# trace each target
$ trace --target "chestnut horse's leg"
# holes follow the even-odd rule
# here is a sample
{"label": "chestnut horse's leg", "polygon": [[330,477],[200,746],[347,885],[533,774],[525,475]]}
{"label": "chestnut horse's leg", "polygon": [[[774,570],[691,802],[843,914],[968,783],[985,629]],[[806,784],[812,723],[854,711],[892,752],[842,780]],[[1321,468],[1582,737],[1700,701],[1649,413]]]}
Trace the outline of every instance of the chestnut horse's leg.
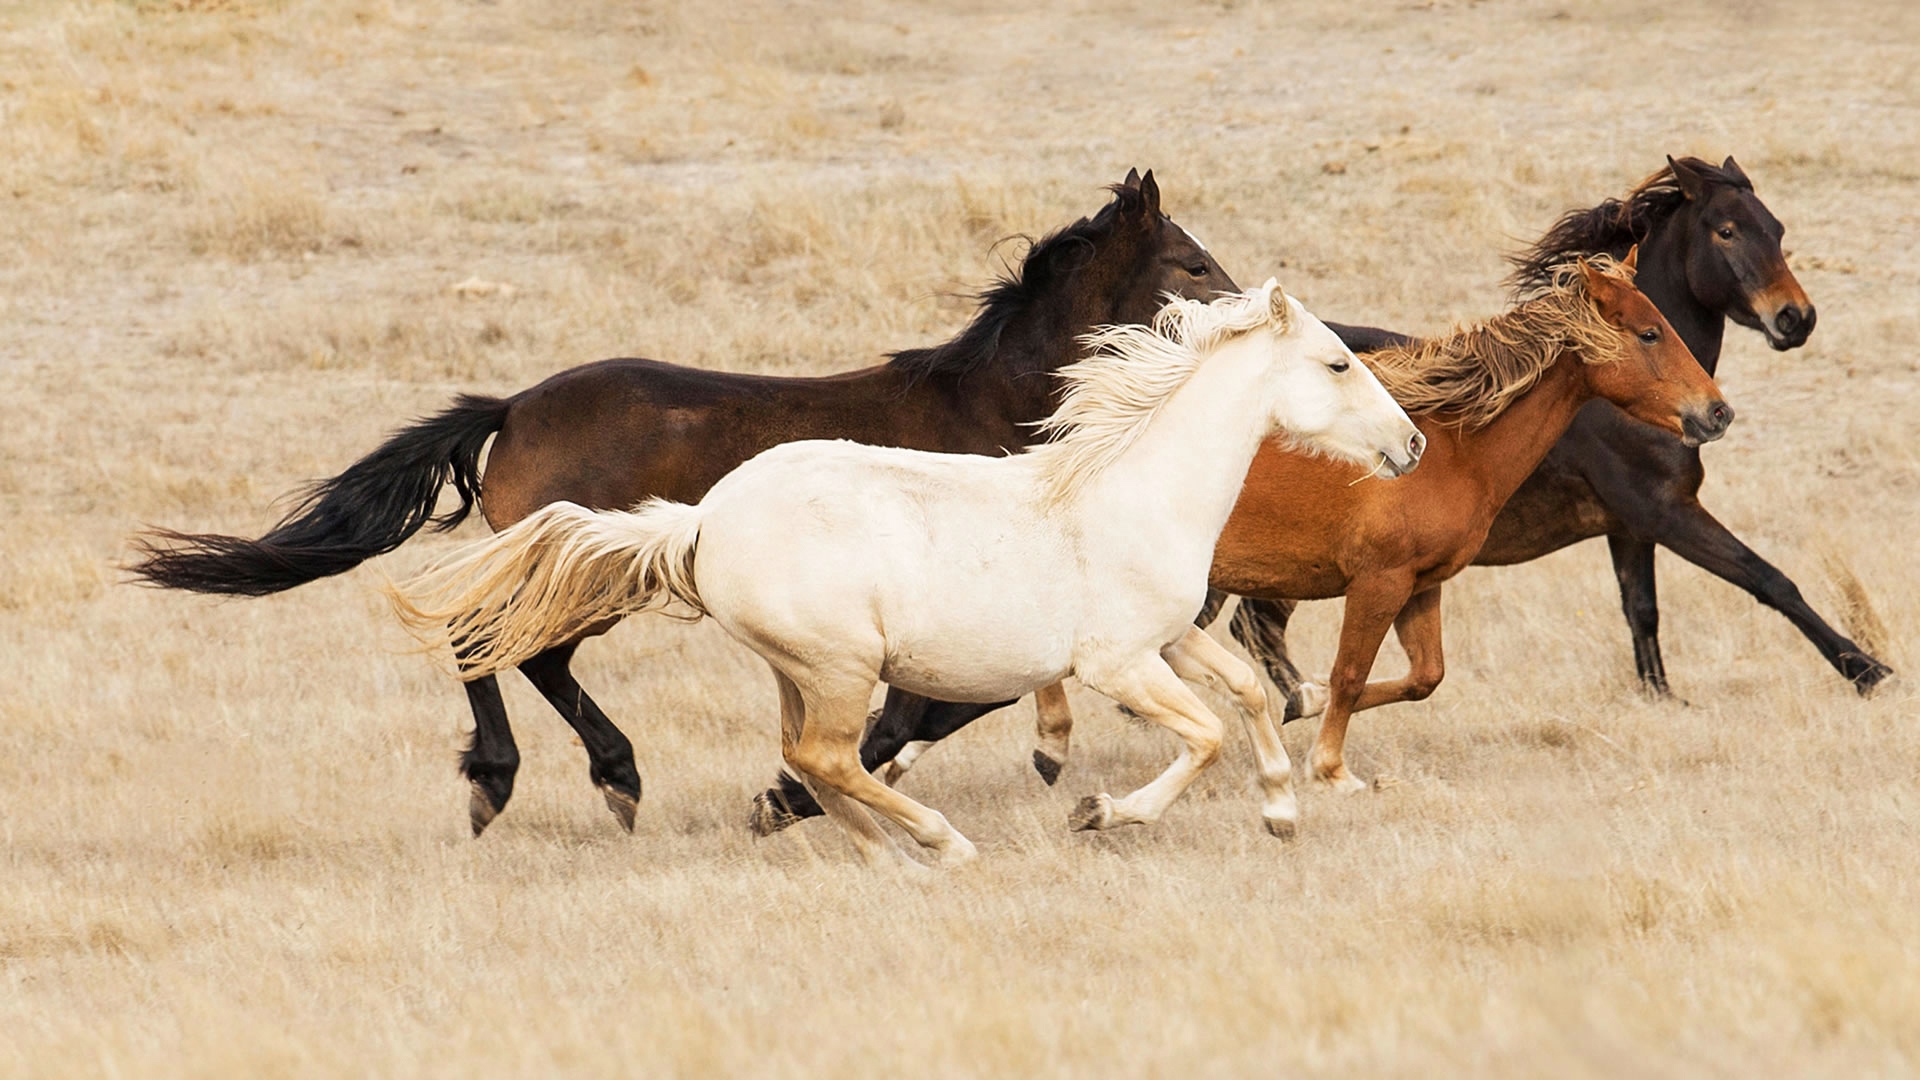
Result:
{"label": "chestnut horse's leg", "polygon": [[642,790],[630,740],[614,725],[572,677],[568,666],[579,642],[572,642],[541,653],[521,664],[519,669],[577,732],[590,759],[590,779],[601,791],[609,808],[627,831],[631,833]]}
{"label": "chestnut horse's leg", "polygon": [[1243,598],[1230,625],[1230,632],[1262,666],[1287,699],[1281,723],[1320,714],[1325,708],[1327,695],[1325,686],[1304,679],[1290,657],[1286,639],[1288,623],[1298,605],[1298,601]]}
{"label": "chestnut horse's leg", "polygon": [[1365,790],[1367,785],[1350,774],[1344,763],[1343,750],[1348,720],[1366,686],[1366,681],[1386,633],[1412,596],[1412,573],[1408,571],[1355,579],[1349,586],[1336,660],[1329,681],[1329,699],[1310,760],[1312,778],[1331,785],[1338,793],[1349,794]]}
{"label": "chestnut horse's leg", "polygon": [[1435,586],[1411,597],[1394,620],[1394,633],[1408,656],[1409,670],[1402,679],[1367,683],[1354,703],[1353,711],[1358,712],[1389,704],[1425,700],[1444,679],[1443,624],[1441,613],[1441,586]]}
{"label": "chestnut horse's leg", "polygon": [[463,683],[475,721],[475,727],[470,745],[461,757],[461,771],[470,781],[470,822],[473,834],[477,838],[505,806],[511,795],[520,760],[496,677],[488,675]]}
{"label": "chestnut horse's leg", "polygon": [[1668,698],[1670,693],[1658,639],[1659,616],[1654,559],[1655,544],[1616,534],[1608,534],[1608,545],[1621,595],[1622,606],[1632,638],[1636,670],[1644,691],[1653,698]]}
{"label": "chestnut horse's leg", "polygon": [[1685,559],[1746,590],[1759,601],[1784,615],[1814,644],[1833,667],[1852,682],[1863,696],[1892,674],[1892,669],[1861,650],[1857,644],[1836,631],[1808,606],[1796,585],[1783,573],[1741,542],[1695,500],[1670,507],[1657,540]]}

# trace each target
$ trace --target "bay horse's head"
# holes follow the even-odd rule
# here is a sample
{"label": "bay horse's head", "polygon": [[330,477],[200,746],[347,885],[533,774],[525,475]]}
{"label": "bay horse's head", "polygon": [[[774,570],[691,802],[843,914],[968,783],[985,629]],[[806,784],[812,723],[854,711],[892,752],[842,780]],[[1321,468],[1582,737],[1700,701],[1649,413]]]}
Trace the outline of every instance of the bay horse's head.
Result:
{"label": "bay horse's head", "polygon": [[1748,178],[1730,155],[1719,168],[1694,158],[1668,159],[1669,172],[1686,203],[1676,211],[1673,227],[1680,232],[1686,282],[1696,299],[1743,326],[1761,331],[1776,351],[1803,346],[1814,328],[1818,314],[1788,266],[1780,243],[1785,229],[1757,197]]}
{"label": "bay horse's head", "polygon": [[1124,181],[1109,188],[1115,199],[1092,219],[1086,234],[1091,245],[1075,288],[1093,303],[1078,310],[1107,305],[1105,313],[1093,321],[1116,324],[1150,324],[1169,296],[1201,300],[1242,291],[1204,245],[1162,211],[1161,193],[1151,169],[1143,175],[1131,169]]}
{"label": "bay horse's head", "polygon": [[[1655,305],[1630,280],[1639,254],[1636,246],[1613,273],[1584,258],[1577,263],[1578,281],[1601,325],[1614,340],[1591,342],[1587,359],[1600,361],[1583,365],[1591,389],[1636,418],[1679,435],[1689,447],[1722,437],[1734,419],[1733,410],[1725,403],[1716,384]],[[1586,336],[1581,328],[1573,328],[1572,335]]]}

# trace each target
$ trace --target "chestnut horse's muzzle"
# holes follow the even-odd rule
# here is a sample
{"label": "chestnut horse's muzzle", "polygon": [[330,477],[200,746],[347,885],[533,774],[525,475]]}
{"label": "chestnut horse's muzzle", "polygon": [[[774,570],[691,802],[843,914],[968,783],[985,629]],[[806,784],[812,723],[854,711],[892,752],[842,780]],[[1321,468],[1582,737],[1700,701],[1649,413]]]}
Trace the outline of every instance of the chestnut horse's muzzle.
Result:
{"label": "chestnut horse's muzzle", "polygon": [[1687,411],[1682,418],[1683,442],[1689,446],[1696,446],[1718,439],[1724,435],[1734,420],[1734,410],[1723,401],[1716,400],[1703,407]]}

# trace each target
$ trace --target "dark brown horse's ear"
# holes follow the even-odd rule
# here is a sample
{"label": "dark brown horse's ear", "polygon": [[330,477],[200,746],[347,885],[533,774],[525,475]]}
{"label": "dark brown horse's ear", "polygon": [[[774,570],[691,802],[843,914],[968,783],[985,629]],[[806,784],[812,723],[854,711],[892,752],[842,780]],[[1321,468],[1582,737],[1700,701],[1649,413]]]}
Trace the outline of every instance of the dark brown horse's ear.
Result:
{"label": "dark brown horse's ear", "polygon": [[1722,169],[1733,177],[1740,183],[1751,189],[1752,183],[1730,154],[1723,163]]}
{"label": "dark brown horse's ear", "polygon": [[1691,166],[1668,155],[1667,159],[1669,168],[1685,198],[1691,201],[1698,201],[1705,196],[1705,181]]}
{"label": "dark brown horse's ear", "polygon": [[1140,186],[1140,176],[1137,168],[1130,168],[1128,173],[1123,182],[1123,186],[1133,189],[1138,189]]}
{"label": "dark brown horse's ear", "polygon": [[1160,192],[1154,177],[1153,171],[1150,169],[1140,178],[1139,189],[1143,197],[1146,220],[1149,224],[1157,222],[1160,214]]}

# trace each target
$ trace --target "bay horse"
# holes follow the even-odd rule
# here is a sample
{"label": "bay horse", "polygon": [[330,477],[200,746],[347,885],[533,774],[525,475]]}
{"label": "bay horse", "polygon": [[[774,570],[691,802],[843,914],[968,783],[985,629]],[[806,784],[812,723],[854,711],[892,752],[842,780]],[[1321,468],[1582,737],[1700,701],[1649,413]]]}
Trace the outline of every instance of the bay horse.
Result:
{"label": "bay horse", "polygon": [[[1394,484],[1367,484],[1350,468],[1268,446],[1255,458],[1237,506],[1217,546],[1210,579],[1214,588],[1247,597],[1295,600],[1347,596],[1339,648],[1312,765],[1312,776],[1348,793],[1364,786],[1345,769],[1342,751],[1348,716],[1357,709],[1428,696],[1442,679],[1440,585],[1472,561],[1503,505],[1590,401],[1603,400],[1694,445],[1723,435],[1733,416],[1717,388],[1655,306],[1632,284],[1637,251],[1619,263],[1603,255],[1556,266],[1545,289],[1501,316],[1440,338],[1377,350],[1364,358],[1429,439],[1421,470]],[[911,746],[948,733],[928,725],[980,716],[992,706],[940,703],[905,709],[891,696],[863,746],[863,763],[881,770]],[[819,812],[791,776],[782,775],[779,786],[756,797],[751,824],[762,835]],[[1384,683],[1366,682],[1387,627],[1394,627],[1412,662],[1406,678]],[[1062,710],[1035,753],[1035,765],[1051,783],[1065,757],[1070,714]]]}
{"label": "bay horse", "polygon": [[555,503],[455,555],[394,596],[396,611],[422,639],[454,646],[462,674],[487,675],[626,615],[675,606],[712,619],[769,663],[780,694],[783,757],[871,864],[905,857],[867,811],[879,811],[945,864],[974,858],[976,848],[941,815],[877,780],[859,762],[871,691],[882,681],[921,694],[981,702],[1022,695],[1073,675],[1180,737],[1180,756],[1155,780],[1126,797],[1090,796],[1075,812],[1080,829],[1155,822],[1219,753],[1223,724],[1181,680],[1208,680],[1229,689],[1241,708],[1259,764],[1267,830],[1289,837],[1299,817],[1290,766],[1257,676],[1194,624],[1218,540],[1257,452],[1276,441],[1305,461],[1359,463],[1367,473],[1408,474],[1420,460],[1425,437],[1341,340],[1271,281],[1212,302],[1173,300],[1148,327],[1106,326],[1087,337],[1092,356],[1063,369],[1064,403],[1041,427],[1054,440],[998,459],[823,441],[790,442],[761,453],[719,481],[696,506],[655,498],[627,513]]}
{"label": "bay horse", "polygon": [[[1667,699],[1671,693],[1660,649],[1654,547],[1663,546],[1783,614],[1864,697],[1893,671],[1833,627],[1808,604],[1793,581],[1736,537],[1697,498],[1706,474],[1698,449],[1656,427],[1638,422],[1607,403],[1589,404],[1498,516],[1474,563],[1492,566],[1524,563],[1588,538],[1606,536],[1632,640],[1637,675],[1648,696]],[[1727,321],[1761,332],[1775,351],[1803,346],[1816,325],[1817,311],[1787,265],[1781,246],[1784,228],[1757,196],[1748,176],[1729,155],[1719,167],[1696,158],[1674,159],[1620,198],[1566,213],[1537,243],[1510,258],[1516,269],[1508,281],[1520,292],[1542,286],[1553,264],[1592,253],[1620,256],[1637,243],[1640,254],[1636,283],[1664,314],[1710,376],[1717,371]],[[1241,604],[1231,624],[1233,634],[1256,656],[1288,697],[1287,719],[1315,712],[1324,690],[1302,679],[1286,653],[1285,630],[1295,604],[1290,600],[1254,600]]]}
{"label": "bay horse", "polygon": [[[623,510],[651,496],[693,502],[739,463],[780,442],[833,437],[926,450],[995,455],[1027,444],[1055,401],[1048,373],[1074,359],[1077,337],[1099,324],[1141,323],[1153,317],[1167,294],[1198,299],[1239,288],[1204,247],[1163,212],[1156,179],[1131,170],[1104,208],[1032,244],[1018,268],[988,287],[968,327],[946,344],[894,353],[885,364],[826,377],[794,378],[711,372],[641,359],[614,359],[569,369],[509,398],[462,395],[450,409],[402,429],[341,474],[315,484],[282,520],[258,539],[156,530],[136,540],[142,557],[130,570],[147,584],[206,593],[260,597],[343,572],[399,546],[427,524],[451,530],[478,504],[489,526],[502,529],[555,500]],[[579,641],[608,627],[594,627],[521,663],[519,668],[577,733],[589,757],[589,776],[622,826],[631,831],[642,788],[630,741],[577,683],[568,669]],[[460,765],[471,786],[469,823],[478,837],[511,797],[520,759],[496,678],[491,675],[464,683],[476,726]],[[441,490],[451,483],[460,503],[434,517]],[[493,436],[483,475],[479,457]]]}

